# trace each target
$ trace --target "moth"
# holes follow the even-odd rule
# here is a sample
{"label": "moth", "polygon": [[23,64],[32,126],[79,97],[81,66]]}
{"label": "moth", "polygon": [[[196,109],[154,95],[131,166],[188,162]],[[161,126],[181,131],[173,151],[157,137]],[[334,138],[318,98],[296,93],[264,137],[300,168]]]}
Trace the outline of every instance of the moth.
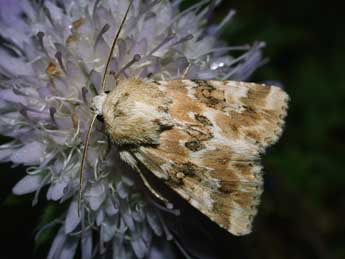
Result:
{"label": "moth", "polygon": [[[101,94],[93,98],[95,114],[89,129],[89,135],[96,116],[102,116],[106,130],[111,139],[119,148],[121,158],[139,172],[139,165],[142,165],[193,206],[221,227],[235,235],[242,235],[250,233],[253,218],[257,212],[257,207],[263,188],[262,167],[259,160],[266,148],[276,142],[281,134],[287,109],[288,95],[279,87],[260,84],[231,81],[203,80],[188,80],[156,81],[131,78],[122,80],[114,80],[114,87],[110,92]],[[110,58],[109,57],[103,80],[103,87],[105,80]],[[112,52],[118,37],[118,32],[113,43]],[[88,139],[84,151],[84,161],[87,150]],[[161,196],[149,188],[157,197]]]}

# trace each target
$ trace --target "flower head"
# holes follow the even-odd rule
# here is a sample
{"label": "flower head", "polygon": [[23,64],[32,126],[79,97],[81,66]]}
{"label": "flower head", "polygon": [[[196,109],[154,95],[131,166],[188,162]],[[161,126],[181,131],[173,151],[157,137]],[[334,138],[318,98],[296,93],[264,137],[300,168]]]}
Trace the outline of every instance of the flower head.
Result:
{"label": "flower head", "polygon": [[[73,258],[82,234],[81,250],[83,258],[89,258],[94,254],[112,253],[114,258],[142,258],[150,254],[168,252],[159,250],[151,245],[155,236],[171,237],[155,207],[143,197],[132,177],[135,173],[120,161],[116,146],[110,144],[101,123],[93,128],[86,160],[80,218],[78,214],[77,203],[79,184],[79,173],[86,134],[92,115],[90,108],[93,97],[101,92],[101,80],[111,45],[128,5],[129,0],[72,0],[60,1],[48,0],[40,4],[25,0],[19,1],[1,0],[0,17],[0,133],[13,139],[8,143],[0,146],[0,160],[25,165],[27,169],[27,175],[13,187],[13,192],[19,195],[35,192],[34,205],[43,189],[48,200],[69,203],[69,207],[58,222],[61,226],[51,246],[48,258]],[[190,65],[186,78],[201,79],[245,79],[261,62],[260,42],[252,46],[226,47],[218,39],[220,29],[232,17],[233,11],[217,26],[206,26],[209,16],[208,1],[201,1],[183,11],[179,10],[180,1],[145,1],[135,0],[122,30],[110,64],[110,72],[123,76],[164,80],[180,78]],[[243,52],[235,57],[231,56],[232,51]]]}

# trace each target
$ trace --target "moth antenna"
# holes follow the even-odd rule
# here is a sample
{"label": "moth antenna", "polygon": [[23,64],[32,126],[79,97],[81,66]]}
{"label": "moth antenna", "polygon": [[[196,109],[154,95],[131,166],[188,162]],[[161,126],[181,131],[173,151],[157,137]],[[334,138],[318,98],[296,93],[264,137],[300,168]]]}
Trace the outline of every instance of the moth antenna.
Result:
{"label": "moth antenna", "polygon": [[123,26],[125,22],[129,12],[131,6],[134,0],[131,0],[129,4],[123,19],[122,20],[120,26],[114,39],[111,48],[110,53],[108,57],[105,69],[103,76],[102,84],[102,88],[103,92],[104,92],[107,76],[107,74],[111,60],[112,55],[118,39]]}
{"label": "moth antenna", "polygon": [[92,128],[97,117],[97,114],[95,114],[92,119],[88,129],[86,138],[85,142],[84,147],[82,158],[80,169],[79,189],[78,204],[78,216],[80,216],[81,203],[82,193],[83,174],[83,170],[86,159],[87,152],[89,144],[91,133]]}
{"label": "moth antenna", "polygon": [[[97,114],[94,114],[88,129],[83,152],[81,164],[80,169],[80,180],[79,185],[78,206],[78,216],[80,216],[81,202],[82,194],[83,172],[84,164],[85,164],[88,147],[92,128],[97,117]],[[103,74],[102,83],[102,91],[104,92],[105,85],[107,76],[107,74],[111,60],[112,55],[118,39],[123,26],[125,22],[129,12],[131,6],[134,0],[131,0],[129,4],[123,19],[122,20],[120,26],[114,39],[111,48],[106,64],[106,66]]]}

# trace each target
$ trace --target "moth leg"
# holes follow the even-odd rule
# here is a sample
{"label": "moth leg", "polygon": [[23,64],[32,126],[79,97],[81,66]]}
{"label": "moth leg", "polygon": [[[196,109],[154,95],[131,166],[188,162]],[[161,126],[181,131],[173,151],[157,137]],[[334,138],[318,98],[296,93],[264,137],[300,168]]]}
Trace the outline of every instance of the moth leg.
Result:
{"label": "moth leg", "polygon": [[167,207],[171,207],[171,203],[164,197],[155,190],[150,184],[144,175],[141,171],[138,171],[139,174],[144,183],[144,184],[155,197],[165,203]]}
{"label": "moth leg", "polygon": [[188,65],[182,75],[182,80],[185,79],[190,69],[192,64],[190,64],[192,63],[188,61]]}

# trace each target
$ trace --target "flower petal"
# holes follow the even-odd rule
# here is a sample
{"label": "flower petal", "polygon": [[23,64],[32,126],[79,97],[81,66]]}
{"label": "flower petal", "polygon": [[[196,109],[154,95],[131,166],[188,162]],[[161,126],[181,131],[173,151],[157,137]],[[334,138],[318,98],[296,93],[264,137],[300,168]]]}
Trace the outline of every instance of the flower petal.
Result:
{"label": "flower petal", "polygon": [[20,59],[9,56],[6,52],[1,49],[0,50],[0,71],[2,71],[7,74],[19,76],[17,75],[31,75],[33,74],[33,70],[30,64],[24,62]]}
{"label": "flower petal", "polygon": [[101,226],[101,237],[103,241],[103,242],[107,242],[111,240],[113,237],[116,231],[115,225],[116,226],[115,222],[117,222],[117,217],[113,217],[111,218],[106,218],[108,219],[104,221]]}
{"label": "flower petal", "polygon": [[126,185],[124,185],[122,181],[119,181],[116,186],[116,189],[119,195],[122,199],[125,199],[128,195],[128,191]]}
{"label": "flower petal", "polygon": [[101,183],[96,183],[89,189],[85,192],[85,197],[87,200],[92,210],[96,211],[96,209],[97,211],[105,199],[106,195],[105,192],[105,188],[103,184]]}
{"label": "flower petal", "polygon": [[163,232],[163,230],[159,219],[157,215],[151,211],[148,211],[147,214],[147,221],[150,226],[154,232],[157,236],[162,236]]}
{"label": "flower petal", "polygon": [[87,230],[84,234],[82,241],[81,246],[82,259],[91,259],[92,257],[92,232],[91,230]]}
{"label": "flower petal", "polygon": [[123,220],[130,230],[133,231],[135,230],[135,223],[131,214],[129,210],[127,209],[126,208],[124,212],[123,210],[123,214],[122,216]]}
{"label": "flower petal", "polygon": [[119,205],[114,202],[111,198],[110,196],[106,201],[105,206],[105,210],[108,216],[112,216],[116,214],[117,212],[118,214],[119,209]]}
{"label": "flower petal", "polygon": [[68,237],[64,243],[59,257],[58,258],[62,259],[73,258],[75,258],[74,257],[78,243],[78,239],[75,237]]}
{"label": "flower petal", "polygon": [[43,176],[39,174],[35,175],[28,175],[26,176],[22,179],[13,187],[12,191],[14,194],[21,195],[33,192],[37,190],[40,186],[41,183],[43,179]]}
{"label": "flower petal", "polygon": [[136,238],[136,239],[131,240],[131,245],[134,251],[135,255],[139,258],[144,258],[145,255],[147,251],[147,247],[144,241],[140,238]]}
{"label": "flower petal", "polygon": [[31,165],[38,164],[43,158],[46,147],[43,143],[37,141],[33,141],[24,145],[22,148],[18,149],[12,154],[10,160],[14,163],[20,164]]}
{"label": "flower petal", "polygon": [[47,198],[48,200],[52,200],[56,201],[60,199],[64,194],[64,191],[68,183],[60,179],[60,180],[52,184],[48,190],[47,194]]}
{"label": "flower petal", "polygon": [[59,255],[62,248],[67,237],[64,232],[64,231],[63,227],[61,227],[58,232],[54,239],[54,240],[50,248],[49,253],[47,258],[50,259],[60,258],[59,257]]}
{"label": "flower petal", "polygon": [[96,222],[97,226],[100,226],[104,220],[105,216],[104,210],[101,208],[98,212],[96,218]]}
{"label": "flower petal", "polygon": [[0,161],[7,161],[9,157],[10,157],[13,152],[13,150],[9,149],[3,149],[1,150],[0,151]]}
{"label": "flower petal", "polygon": [[71,203],[68,210],[65,221],[65,233],[67,234],[73,231],[79,224],[81,220],[81,218],[78,214],[78,202],[75,200],[71,202]]}

